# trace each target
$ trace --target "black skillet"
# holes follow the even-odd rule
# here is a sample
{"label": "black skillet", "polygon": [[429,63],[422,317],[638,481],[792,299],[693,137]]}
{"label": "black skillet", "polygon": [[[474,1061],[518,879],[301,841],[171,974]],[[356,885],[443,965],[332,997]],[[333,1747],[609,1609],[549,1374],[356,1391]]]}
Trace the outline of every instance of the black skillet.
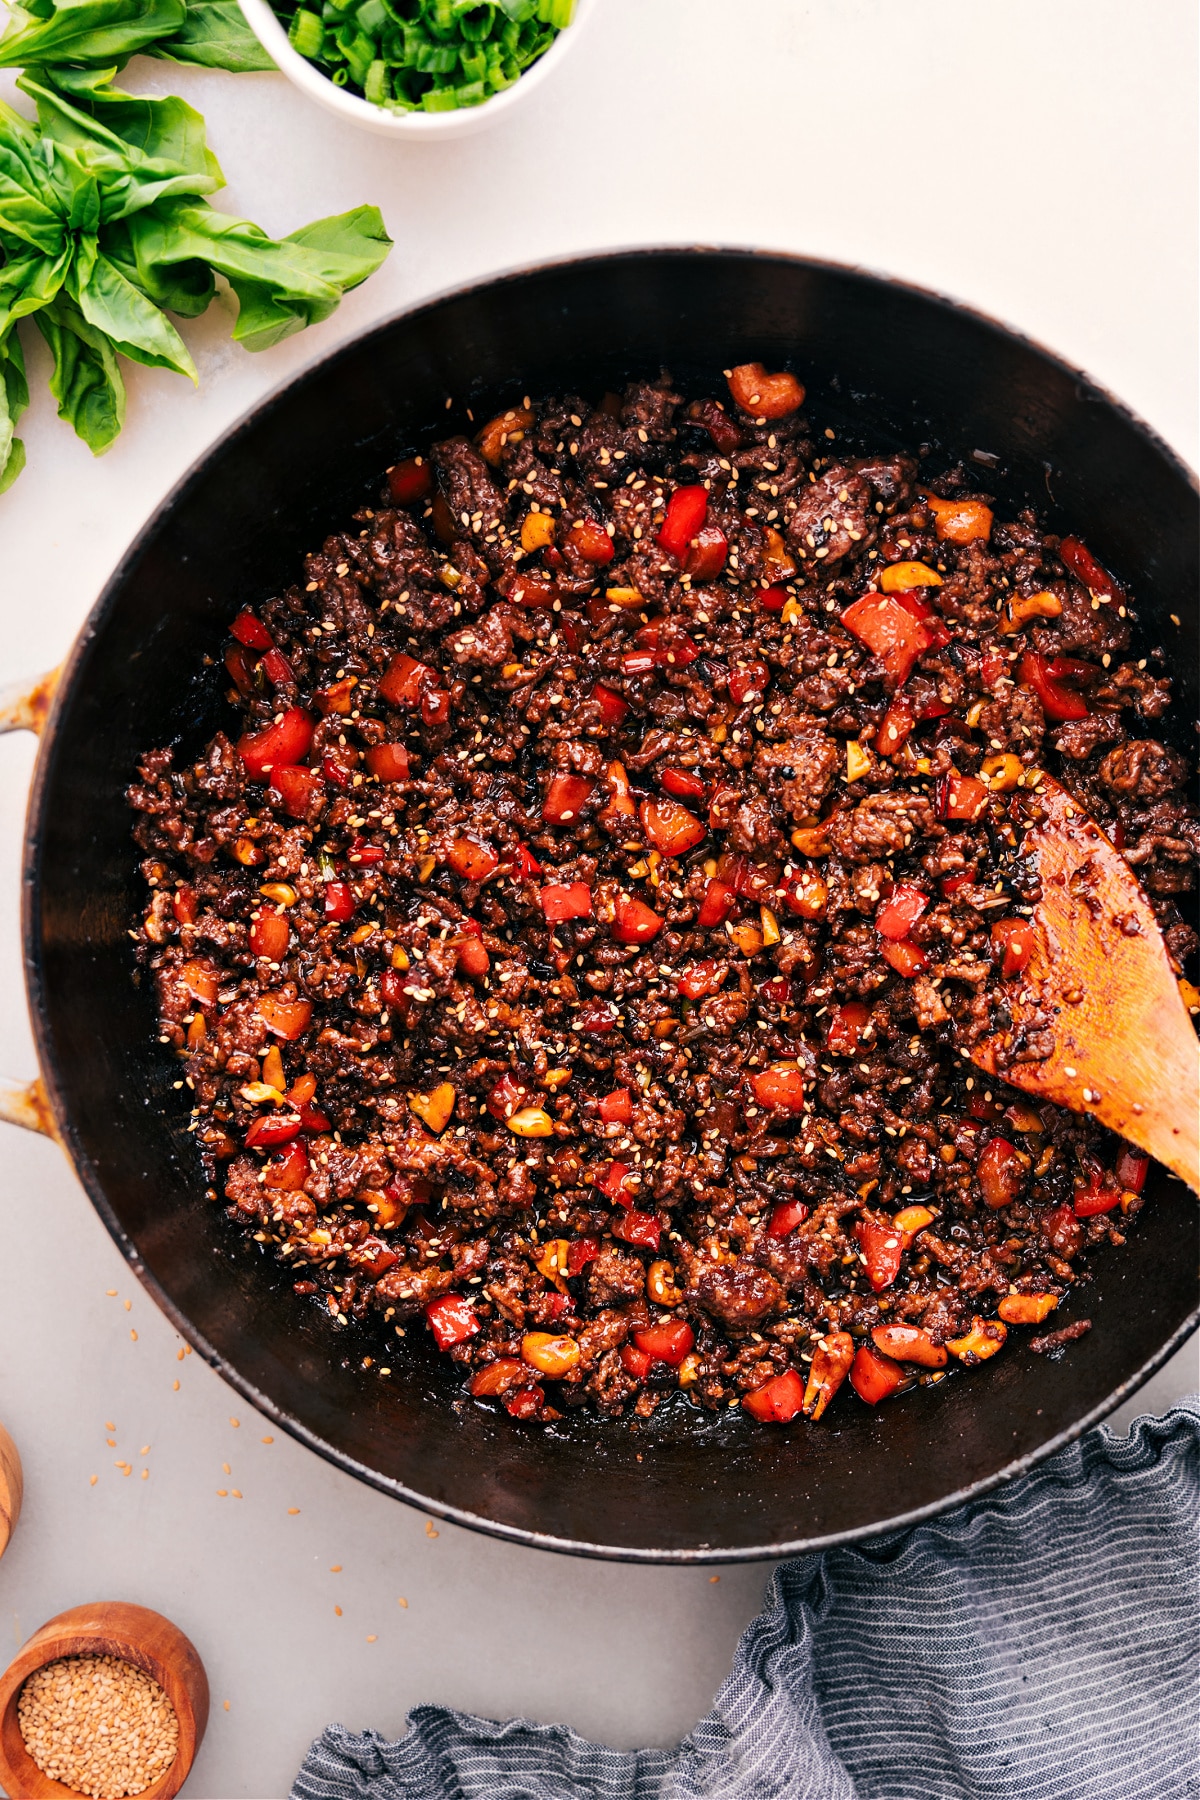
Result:
{"label": "black skillet", "polygon": [[220,667],[204,671],[234,613],[296,577],[300,557],[376,491],[381,471],[399,455],[527,393],[576,392],[589,397],[665,366],[693,392],[720,391],[722,366],[753,359],[794,368],[809,386],[811,414],[843,443],[921,445],[976,460],[980,482],[1008,510],[1030,499],[1055,526],[1077,530],[1137,596],[1143,644],[1167,647],[1182,720],[1197,714],[1196,489],[1188,471],[1145,427],[1090,382],[1022,338],[938,297],[841,267],[748,252],[663,250],[584,258],[499,278],[433,302],[371,331],[270,397],[214,447],[159,508],[110,581],[70,656],[44,737],[28,815],[24,946],[42,1073],[60,1133],[108,1230],[179,1330],[260,1411],[345,1470],[435,1514],[532,1545],[649,1562],[773,1557],[879,1532],[937,1511],[1026,1468],[1129,1396],[1196,1324],[1196,1202],[1177,1181],[1152,1176],[1149,1204],[1123,1250],[1100,1255],[1071,1316],[1086,1311],[1095,1329],[1056,1362],[1032,1355],[1018,1333],[995,1362],[872,1412],[847,1393],[821,1424],[766,1430],[737,1415],[670,1414],[640,1431],[580,1418],[550,1430],[520,1426],[462,1399],[454,1369],[414,1334],[392,1354],[390,1379],[359,1368],[376,1344],[307,1307],[205,1199],[174,1065],[157,1043],[151,994],[133,984],[128,927],[142,896],[123,793],[143,749],[175,740],[195,749],[225,717]]}

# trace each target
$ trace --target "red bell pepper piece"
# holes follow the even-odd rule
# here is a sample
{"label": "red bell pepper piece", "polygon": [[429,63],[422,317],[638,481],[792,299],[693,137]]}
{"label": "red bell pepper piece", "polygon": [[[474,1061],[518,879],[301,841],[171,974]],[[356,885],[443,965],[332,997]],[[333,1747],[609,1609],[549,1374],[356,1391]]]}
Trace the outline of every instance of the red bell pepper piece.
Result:
{"label": "red bell pepper piece", "polygon": [[1115,1168],[1116,1179],[1123,1191],[1139,1193],[1143,1190],[1151,1158],[1126,1143],[1122,1148],[1117,1157]]}
{"label": "red bell pepper piece", "polygon": [[870,1218],[863,1218],[853,1228],[864,1259],[868,1279],[874,1292],[882,1292],[893,1283],[900,1270],[904,1243],[903,1233],[890,1224],[886,1225]]}
{"label": "red bell pepper piece", "polygon": [[185,884],[177,888],[173,896],[172,907],[176,920],[182,925],[190,925],[195,923],[198,912],[198,903],[195,890]]}
{"label": "red bell pepper piece", "polygon": [[491,845],[465,836],[455,839],[449,847],[448,858],[450,865],[464,880],[477,883],[486,880],[499,866],[499,858]]}
{"label": "red bell pepper piece", "polygon": [[693,1330],[687,1322],[682,1320],[672,1320],[635,1331],[633,1339],[636,1348],[655,1360],[677,1367],[692,1350],[695,1342]]}
{"label": "red bell pepper piece", "polygon": [[277,688],[287,685],[295,685],[294,672],[286,657],[276,648],[272,648],[262,657],[260,665],[270,681]]}
{"label": "red bell pepper piece", "polygon": [[615,555],[613,540],[603,525],[590,519],[580,519],[570,530],[567,541],[585,561],[596,566],[603,566],[612,562]]}
{"label": "red bell pepper piece", "polygon": [[574,1017],[575,1029],[592,1034],[607,1034],[616,1028],[616,1014],[611,1004],[598,1000],[585,1004]]}
{"label": "red bell pepper piece", "polygon": [[1036,943],[1036,934],[1031,920],[1023,918],[1011,918],[998,921],[991,927],[990,940],[992,955],[1000,965],[1000,974],[1007,978],[1023,971],[1031,959]]}
{"label": "red bell pepper piece", "polygon": [[255,692],[255,663],[243,646],[235,643],[230,646],[225,655],[224,662],[227,671],[241,694],[248,697]]}
{"label": "red bell pepper piece", "polygon": [[694,536],[684,558],[684,570],[694,580],[708,580],[719,574],[724,567],[728,553],[728,544],[724,532],[716,525],[704,525]]}
{"label": "red bell pepper piece", "polygon": [[663,1227],[659,1216],[630,1207],[623,1217],[613,1223],[613,1235],[632,1245],[658,1250]]}
{"label": "red bell pepper piece", "polygon": [[642,944],[651,941],[661,929],[664,922],[662,918],[643,902],[631,896],[623,894],[617,898],[611,932],[615,940],[622,943]]}
{"label": "red bell pepper piece", "polygon": [[848,1332],[829,1332],[815,1347],[810,1365],[809,1378],[804,1394],[804,1411],[814,1422],[820,1418],[843,1383],[851,1367],[855,1352],[854,1340]]}
{"label": "red bell pepper piece", "polygon": [[750,1083],[756,1102],[772,1111],[797,1113],[803,1110],[805,1085],[803,1070],[797,1066],[785,1063],[776,1063],[751,1075]]}
{"label": "red bell pepper piece", "polygon": [[421,718],[424,724],[430,727],[443,725],[449,718],[451,702],[449,693],[445,690],[435,687],[427,687],[422,693],[420,705]]}
{"label": "red bell pepper piece", "polygon": [[923,1328],[901,1323],[880,1325],[872,1330],[872,1338],[876,1348],[885,1356],[931,1369],[945,1368],[949,1358],[945,1348],[935,1343],[929,1332]]}
{"label": "red bell pepper piece", "polygon": [[869,1007],[859,1001],[850,1001],[839,1006],[831,1017],[827,1035],[827,1049],[834,1055],[852,1056],[857,1052],[864,1031],[870,1019]]}
{"label": "red bell pepper piece", "polygon": [[692,485],[677,488],[669,499],[663,524],[657,535],[657,542],[666,552],[677,560],[683,560],[691,542],[703,528],[707,517],[708,493],[704,486]]}
{"label": "red bell pepper piece", "polygon": [[598,1165],[591,1177],[592,1184],[609,1199],[628,1207],[634,1197],[634,1191],[628,1184],[628,1179],[632,1172],[631,1166],[617,1160]]}
{"label": "red bell pepper piece", "polygon": [[770,684],[770,672],[766,664],[757,659],[731,669],[728,684],[730,698],[739,705],[762,695]]}
{"label": "red bell pepper piece", "polygon": [[531,1091],[515,1076],[510,1071],[501,1076],[489,1093],[486,1103],[488,1113],[502,1122],[531,1102]]}
{"label": "red bell pepper piece", "polygon": [[301,1106],[300,1112],[301,1128],[303,1132],[313,1134],[329,1133],[332,1129],[332,1122],[326,1113],[310,1103],[306,1103]]}
{"label": "red bell pepper piece", "polygon": [[791,980],[787,977],[779,975],[762,983],[758,990],[760,997],[772,1003],[782,1006],[787,1004],[791,997]]}
{"label": "red bell pepper piece", "polygon": [[644,675],[652,671],[658,665],[658,651],[649,649],[639,649],[622,654],[621,667],[623,673],[630,676]]}
{"label": "red bell pepper piece", "polygon": [[893,1394],[904,1381],[904,1373],[898,1364],[864,1343],[858,1347],[849,1375],[850,1382],[861,1399],[868,1404],[876,1405]]}
{"label": "red bell pepper piece", "polygon": [[278,911],[264,910],[252,924],[249,933],[250,948],[255,956],[277,963],[281,961],[287,950],[290,938],[290,927],[286,916]]}
{"label": "red bell pepper piece", "polygon": [[416,456],[400,461],[387,471],[387,481],[390,495],[398,504],[411,505],[428,498],[433,493],[433,477],[431,465],[422,457]]}
{"label": "red bell pepper piece", "polygon": [[785,588],[776,585],[758,591],[756,596],[757,604],[765,611],[778,614],[782,612],[789,596]]}
{"label": "red bell pepper piece", "polygon": [[742,1398],[743,1408],[753,1417],[761,1422],[788,1423],[804,1409],[805,1385],[795,1370],[789,1369]]}
{"label": "red bell pepper piece", "polygon": [[385,860],[387,853],[385,848],[360,837],[355,837],[347,850],[347,861],[357,869],[377,865]]}
{"label": "red bell pepper piece", "polygon": [[392,657],[384,674],[378,684],[378,695],[391,707],[412,709],[418,707],[425,684],[436,680],[433,670],[427,665],[405,653],[398,653]]}
{"label": "red bell pepper piece", "polygon": [[355,1267],[361,1269],[374,1280],[399,1262],[399,1255],[379,1238],[370,1236],[360,1242],[347,1253],[347,1260]]}
{"label": "red bell pepper piece", "polygon": [[649,1373],[653,1363],[652,1357],[647,1353],[638,1349],[634,1344],[626,1342],[620,1349],[620,1360],[626,1372],[638,1380],[644,1380]]}
{"label": "red bell pepper piece", "polygon": [[300,1037],[311,1021],[314,1003],[306,999],[292,999],[278,993],[260,994],[256,1004],[256,1010],[270,1032],[286,1041],[293,1041]]}
{"label": "red bell pepper piece", "polygon": [[323,892],[323,906],[325,921],[330,922],[344,922],[351,918],[355,910],[355,901],[352,888],[349,883],[334,880],[325,882]]}
{"label": "red bell pepper piece", "polygon": [[875,927],[886,939],[904,940],[928,907],[929,897],[925,892],[911,884],[899,883],[893,888],[891,895],[880,903],[875,916]]}
{"label": "red bell pepper piece", "polygon": [[246,1148],[269,1148],[285,1144],[299,1136],[301,1129],[300,1114],[262,1114],[253,1121],[246,1134],[245,1142]]}
{"label": "red bell pepper piece", "polygon": [[551,610],[560,594],[555,582],[534,574],[520,574],[514,578],[506,596],[511,603],[523,605],[532,609]]}
{"label": "red bell pepper piece", "polygon": [[656,797],[643,801],[639,809],[640,821],[650,845],[665,856],[674,857],[682,856],[700,844],[707,834],[706,826],[676,800]]}
{"label": "red bell pepper piece", "polygon": [[1058,676],[1052,671],[1066,659],[1049,660],[1029,650],[1021,658],[1018,673],[1021,684],[1031,688],[1038,696],[1047,717],[1056,721],[1069,721],[1082,719],[1089,716],[1089,708],[1081,695],[1062,678],[1068,671],[1060,668]]}
{"label": "red bell pepper piece", "polygon": [[272,635],[257,617],[249,609],[244,609],[236,617],[230,627],[231,635],[248,648],[263,651],[271,649],[274,643]]}
{"label": "red bell pepper piece", "polygon": [[901,606],[924,625],[929,648],[940,648],[950,641],[950,634],[931,603],[925,599],[919,589],[894,591],[891,596]]}
{"label": "red bell pepper piece", "polygon": [[902,687],[919,656],[930,647],[929,635],[923,623],[901,604],[895,595],[873,594],[854,602],[841,616],[841,623],[872,651],[895,689]]}
{"label": "red bell pepper piece", "polygon": [[601,683],[595,683],[592,692],[592,699],[597,702],[603,724],[612,727],[619,726],[630,709],[624,699],[612,689]]}
{"label": "red bell pepper piece", "polygon": [[708,789],[704,779],[695,773],[666,766],[661,773],[660,778],[661,784],[668,793],[680,798],[689,798],[703,800],[707,799]]}
{"label": "red bell pepper piece", "polygon": [[527,1365],[521,1360],[514,1358],[499,1358],[475,1370],[468,1382],[468,1391],[475,1397],[499,1397],[514,1387],[524,1385],[528,1371]]}
{"label": "red bell pepper piece", "polygon": [[465,1341],[479,1331],[480,1323],[470,1299],[460,1294],[448,1294],[430,1301],[424,1308],[425,1316],[431,1328],[438,1348],[443,1351]]}
{"label": "red bell pepper piece", "polygon": [[402,1018],[406,1018],[413,1004],[412,996],[406,987],[406,977],[400,971],[393,969],[386,969],[381,977],[380,988],[383,1000],[388,1009],[399,1014]]}
{"label": "red bell pepper piece", "polygon": [[710,399],[693,403],[688,412],[688,422],[707,430],[717,450],[726,455],[740,447],[742,439],[739,427],[715,400]]}
{"label": "red bell pepper piece", "polygon": [[271,791],[279,796],[286,812],[294,818],[304,819],[314,805],[324,799],[324,787],[321,777],[313,771],[303,767],[289,766],[277,766],[271,771],[270,784]]}
{"label": "red bell pepper piece", "polygon": [[599,1255],[601,1246],[599,1239],[584,1237],[573,1241],[569,1244],[567,1273],[571,1277],[578,1276],[587,1265]]}
{"label": "red bell pepper piece", "polygon": [[994,1122],[1001,1117],[1004,1109],[1001,1103],[994,1099],[988,1101],[983,1094],[977,1091],[968,1098],[966,1111],[971,1118],[989,1122]]}
{"label": "red bell pepper piece", "polygon": [[986,809],[989,795],[987,787],[977,779],[952,772],[937,779],[935,789],[936,811],[940,819],[973,821],[978,819]]}
{"label": "red bell pepper piece", "polygon": [[1106,1186],[1101,1176],[1094,1174],[1086,1187],[1075,1190],[1073,1209],[1076,1218],[1085,1218],[1109,1212],[1118,1205],[1122,1197],[1122,1190],[1117,1186]]}
{"label": "red bell pepper piece", "polygon": [[943,898],[950,898],[961,889],[974,884],[976,878],[972,870],[955,876],[943,876],[940,881],[940,890]]}
{"label": "red bell pepper piece", "polygon": [[787,1237],[809,1216],[809,1207],[803,1202],[792,1200],[778,1203],[773,1209],[767,1227],[767,1233],[771,1238],[780,1239]]}
{"label": "red bell pepper piece", "polygon": [[694,1000],[710,996],[718,991],[728,975],[729,967],[727,963],[710,960],[704,960],[691,965],[682,971],[677,981],[677,991],[682,998]]}
{"label": "red bell pepper piece", "polygon": [[911,733],[915,722],[915,716],[910,703],[902,695],[897,695],[892,700],[878,730],[875,741],[875,748],[878,754],[890,758],[898,754]]}
{"label": "red bell pepper piece", "polygon": [[556,773],[551,777],[543,805],[543,817],[549,822],[555,824],[569,823],[577,820],[581,809],[592,793],[594,783],[582,776],[564,773]]}
{"label": "red bell pepper piece", "polygon": [[929,969],[929,960],[921,949],[907,940],[895,941],[883,939],[879,947],[883,957],[895,971],[908,980]]}
{"label": "red bell pepper piece", "polygon": [[632,1119],[632,1100],[629,1088],[618,1088],[600,1099],[598,1105],[598,1113],[601,1120],[606,1123],[629,1124]]}
{"label": "red bell pepper piece", "polygon": [[714,878],[709,880],[697,916],[697,927],[708,929],[722,924],[732,911],[736,897],[733,888]]}
{"label": "red bell pepper piece", "polygon": [[567,884],[551,885],[541,888],[538,898],[546,920],[551,924],[571,919],[591,916],[593,909],[593,899],[591,887],[582,881]]}
{"label": "red bell pepper piece", "polygon": [[529,878],[543,873],[543,867],[524,844],[519,844],[517,848],[518,871],[523,878]]}
{"label": "red bell pepper piece", "polygon": [[407,750],[403,744],[388,742],[367,748],[365,759],[368,772],[380,781],[398,783],[406,781],[409,775],[409,759]]}
{"label": "red bell pepper piece", "polygon": [[1067,536],[1061,541],[1059,554],[1064,565],[1095,595],[1106,599],[1112,604],[1124,599],[1124,590],[1098,562],[1082,542],[1077,537]]}
{"label": "red bell pepper piece", "polygon": [[502,1404],[510,1416],[519,1419],[534,1419],[540,1417],[545,1408],[545,1391],[539,1384],[532,1383],[523,1387],[510,1390],[503,1395]]}
{"label": "red bell pepper piece", "polygon": [[276,767],[296,765],[307,755],[312,742],[314,722],[307,712],[297,706],[286,709],[280,720],[257,732],[245,735],[238,741],[237,750],[248,775],[253,779],[259,780]]}
{"label": "red bell pepper piece", "polygon": [[479,979],[487,975],[490,969],[490,959],[488,951],[476,937],[469,935],[457,944],[457,960],[456,967],[469,977]]}
{"label": "red bell pepper piece", "polygon": [[342,789],[348,787],[352,775],[357,767],[358,753],[344,746],[335,746],[323,754],[320,772],[323,779]]}
{"label": "red bell pepper piece", "polygon": [[1025,1167],[1014,1145],[1003,1138],[995,1137],[985,1146],[976,1165],[976,1175],[986,1205],[995,1210],[1010,1204],[1020,1192],[1024,1182]]}
{"label": "red bell pepper piece", "polygon": [[264,1184],[270,1188],[295,1192],[301,1189],[310,1172],[310,1167],[307,1150],[303,1143],[296,1140],[289,1142],[271,1156],[263,1170]]}

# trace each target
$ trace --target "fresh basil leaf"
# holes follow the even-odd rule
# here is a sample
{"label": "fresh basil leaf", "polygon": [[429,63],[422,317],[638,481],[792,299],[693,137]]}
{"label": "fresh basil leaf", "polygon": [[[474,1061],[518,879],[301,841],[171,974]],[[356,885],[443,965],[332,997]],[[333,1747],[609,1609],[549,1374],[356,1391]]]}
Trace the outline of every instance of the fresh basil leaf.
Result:
{"label": "fresh basil leaf", "polygon": [[25,446],[15,435],[15,424],[28,404],[29,396],[21,344],[14,326],[0,338],[0,494],[10,487],[25,466]]}
{"label": "fresh basil leaf", "polygon": [[49,17],[17,5],[11,9],[9,25],[0,39],[0,66],[18,66],[45,63],[109,64],[123,60],[162,37],[178,32],[185,22],[185,0],[58,0]]}
{"label": "fresh basil leaf", "polygon": [[71,149],[80,164],[95,175],[100,188],[102,217],[107,221],[135,212],[170,194],[201,195],[225,185],[221,168],[207,147],[204,118],[179,97],[156,99],[132,95],[110,86],[113,70],[39,71],[23,74],[17,85],[36,102],[39,124],[46,137]]}
{"label": "fresh basil leaf", "polygon": [[314,223],[280,242],[269,239],[254,223],[222,214],[203,203],[170,199],[129,221],[128,241],[134,246],[137,267],[155,270],[160,284],[167,268],[200,261],[226,278],[239,300],[239,315],[233,336],[251,350],[264,349],[303,327],[326,318],[335,309],[343,293],[367,278],[382,262],[392,247],[377,207],[364,207]]}
{"label": "fresh basil leaf", "polygon": [[125,417],[125,390],[113,348],[105,334],[89,324],[72,302],[62,295],[50,306],[37,313],[35,321],[52,352],[54,365],[49,384],[61,416],[96,455],[103,454],[119,434]]}
{"label": "fresh basil leaf", "polygon": [[241,72],[275,72],[276,66],[247,25],[237,0],[188,0],[185,19],[181,29],[147,47],[147,54],[181,63]]}
{"label": "fresh basil leaf", "polygon": [[[10,108],[0,102],[0,234],[50,256],[59,254],[64,245],[66,208],[39,136],[32,126]],[[13,253],[10,241],[4,246],[8,254]]]}
{"label": "fresh basil leaf", "polygon": [[164,235],[162,222],[152,209],[118,221],[102,233],[104,254],[124,276],[158,306],[184,317],[196,317],[205,311],[216,291],[212,270],[198,257],[185,257],[180,260],[163,260]]}
{"label": "fresh basil leaf", "polygon": [[68,242],[57,257],[49,257],[25,250],[13,255],[0,267],[0,339],[17,319],[32,314],[52,301],[63,285],[74,253],[74,246]]}
{"label": "fresh basil leaf", "polygon": [[90,268],[82,269],[78,257],[68,276],[66,290],[76,302],[85,319],[112,340],[114,350],[145,366],[168,368],[198,380],[193,361],[182,339],[165,315],[102,254],[97,254]]}

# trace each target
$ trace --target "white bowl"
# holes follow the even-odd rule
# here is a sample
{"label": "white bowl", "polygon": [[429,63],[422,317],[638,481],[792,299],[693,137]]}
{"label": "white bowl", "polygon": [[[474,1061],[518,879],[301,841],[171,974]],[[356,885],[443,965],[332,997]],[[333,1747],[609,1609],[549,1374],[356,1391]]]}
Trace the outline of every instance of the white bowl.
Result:
{"label": "white bowl", "polygon": [[364,129],[386,135],[428,140],[470,135],[503,116],[558,66],[588,17],[595,11],[599,0],[577,0],[572,25],[562,29],[548,50],[509,88],[474,106],[438,113],[394,112],[335,86],[328,76],[293,50],[285,29],[267,0],[239,0],[243,15],[260,44],[286,77],[325,109]]}

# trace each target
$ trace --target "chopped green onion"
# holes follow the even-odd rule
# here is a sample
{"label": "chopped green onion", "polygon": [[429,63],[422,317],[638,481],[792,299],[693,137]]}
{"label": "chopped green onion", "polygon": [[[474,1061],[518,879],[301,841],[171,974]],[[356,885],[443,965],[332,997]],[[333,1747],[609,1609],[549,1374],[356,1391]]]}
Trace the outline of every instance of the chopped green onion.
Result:
{"label": "chopped green onion", "polygon": [[293,17],[288,34],[291,45],[301,56],[314,60],[320,58],[323,52],[325,32],[321,19],[311,12],[301,9]]}
{"label": "chopped green onion", "polygon": [[372,103],[400,112],[418,108],[432,113],[479,104],[513,84],[573,19],[575,0],[308,0],[305,5],[274,4],[274,10],[287,26],[290,44],[340,87],[360,92]]}
{"label": "chopped green onion", "polygon": [[382,105],[389,97],[388,69],[384,60],[374,60],[369,67],[364,85],[364,97],[375,105]]}

